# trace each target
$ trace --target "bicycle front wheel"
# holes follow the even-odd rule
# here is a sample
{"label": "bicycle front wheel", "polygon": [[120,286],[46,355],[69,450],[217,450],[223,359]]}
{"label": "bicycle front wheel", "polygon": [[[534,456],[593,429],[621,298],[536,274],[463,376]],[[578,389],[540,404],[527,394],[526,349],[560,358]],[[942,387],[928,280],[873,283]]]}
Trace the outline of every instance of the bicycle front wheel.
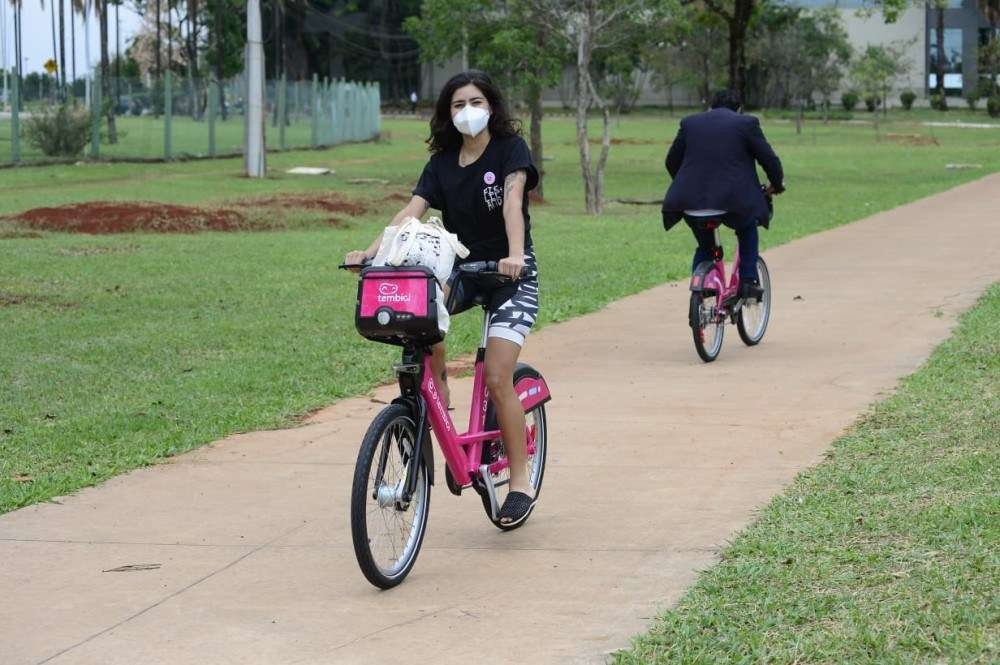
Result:
{"label": "bicycle front wheel", "polygon": [[724,336],[725,320],[719,313],[719,301],[718,294],[706,293],[702,291],[695,291],[691,293],[689,319],[692,330],[694,344],[698,354],[704,362],[712,362],[717,358],[721,350]]}
{"label": "bicycle front wheel", "polygon": [[771,304],[771,285],[768,268],[762,258],[758,258],[757,269],[760,288],[764,291],[760,301],[752,300],[744,300],[736,319],[737,328],[742,341],[749,346],[753,346],[759,343],[765,334],[769,320]]}
{"label": "bicycle front wheel", "polygon": [[[423,457],[416,448],[416,426],[408,407],[394,403],[381,411],[371,424],[362,442],[355,469],[351,499],[351,523],[353,544],[358,563],[365,577],[375,586],[386,589],[401,583],[415,563],[424,536],[428,515],[431,486]],[[404,495],[404,488],[409,468],[414,464],[418,465],[414,490],[408,501]]]}

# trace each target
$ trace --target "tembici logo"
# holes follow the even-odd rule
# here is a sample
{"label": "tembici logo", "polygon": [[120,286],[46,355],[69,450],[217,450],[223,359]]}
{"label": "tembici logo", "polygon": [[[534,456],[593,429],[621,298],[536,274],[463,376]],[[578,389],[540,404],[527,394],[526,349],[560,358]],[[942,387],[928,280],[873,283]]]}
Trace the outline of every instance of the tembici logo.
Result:
{"label": "tembici logo", "polygon": [[391,282],[383,282],[378,285],[378,290],[379,294],[377,300],[380,303],[393,303],[410,302],[411,298],[411,294],[399,294],[399,285]]}

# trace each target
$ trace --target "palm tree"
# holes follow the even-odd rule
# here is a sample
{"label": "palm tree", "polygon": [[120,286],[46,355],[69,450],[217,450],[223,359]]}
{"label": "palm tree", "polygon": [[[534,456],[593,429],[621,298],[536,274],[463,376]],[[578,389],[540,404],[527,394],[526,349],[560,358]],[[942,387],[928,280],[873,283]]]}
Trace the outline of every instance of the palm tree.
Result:
{"label": "palm tree", "polygon": [[96,7],[99,14],[100,37],[101,43],[101,90],[103,109],[107,115],[108,133],[108,141],[112,144],[117,143],[117,133],[115,119],[115,107],[111,95],[108,49],[108,0],[97,0]]}

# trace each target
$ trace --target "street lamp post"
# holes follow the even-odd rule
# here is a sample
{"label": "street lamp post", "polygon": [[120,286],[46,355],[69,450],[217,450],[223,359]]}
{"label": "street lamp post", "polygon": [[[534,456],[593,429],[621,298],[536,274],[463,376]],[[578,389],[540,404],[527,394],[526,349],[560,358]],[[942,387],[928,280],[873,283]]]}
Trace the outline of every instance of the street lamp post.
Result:
{"label": "street lamp post", "polygon": [[260,0],[248,0],[247,5],[247,42],[246,46],[247,96],[245,157],[246,174],[250,177],[264,177],[266,173],[266,155],[264,137],[264,116],[263,111],[264,83],[263,79],[264,56],[263,51]]}

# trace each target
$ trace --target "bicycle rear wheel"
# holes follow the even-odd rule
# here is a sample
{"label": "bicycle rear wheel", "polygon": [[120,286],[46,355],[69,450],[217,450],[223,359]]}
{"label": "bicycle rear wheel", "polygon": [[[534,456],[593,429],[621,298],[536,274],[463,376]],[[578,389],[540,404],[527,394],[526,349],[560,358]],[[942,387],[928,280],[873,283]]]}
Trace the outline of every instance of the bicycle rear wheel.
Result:
{"label": "bicycle rear wheel", "polygon": [[689,320],[692,330],[694,344],[698,354],[704,362],[712,362],[718,357],[722,346],[725,328],[725,318],[719,315],[719,301],[718,294],[701,291],[695,291],[691,293],[690,303]]}
{"label": "bicycle rear wheel", "polygon": [[[422,543],[428,516],[431,487],[424,459],[419,450],[415,450],[416,427],[408,407],[394,403],[382,410],[372,422],[362,442],[355,469],[351,499],[351,523],[353,544],[358,563],[365,577],[375,586],[386,589],[401,583],[414,565]],[[418,464],[415,489],[408,502],[402,496],[409,464]]]}
{"label": "bicycle rear wheel", "polygon": [[[547,426],[545,405],[541,404],[525,414],[526,444],[534,443],[534,452],[528,455],[529,473],[529,482],[537,501],[544,476],[547,448]],[[505,468],[497,473],[490,473],[485,482],[492,482],[495,488],[498,506],[503,504],[509,490],[509,468]],[[484,443],[480,464],[491,464],[507,457],[503,441],[499,439]],[[489,497],[485,490],[477,487],[487,517],[496,527],[506,531],[515,529],[526,523],[527,519],[511,526],[501,524],[499,520],[494,518]],[[520,379],[540,377],[539,373],[528,365],[518,364],[515,370],[513,381],[516,388]],[[488,407],[486,419],[488,430],[496,427],[496,419],[494,407],[491,402]]]}
{"label": "bicycle rear wheel", "polygon": [[765,334],[769,320],[771,304],[771,285],[768,268],[762,258],[758,258],[757,265],[759,284],[763,292],[762,298],[759,302],[755,300],[744,301],[736,317],[737,328],[742,341],[749,346],[753,346],[759,343]]}

